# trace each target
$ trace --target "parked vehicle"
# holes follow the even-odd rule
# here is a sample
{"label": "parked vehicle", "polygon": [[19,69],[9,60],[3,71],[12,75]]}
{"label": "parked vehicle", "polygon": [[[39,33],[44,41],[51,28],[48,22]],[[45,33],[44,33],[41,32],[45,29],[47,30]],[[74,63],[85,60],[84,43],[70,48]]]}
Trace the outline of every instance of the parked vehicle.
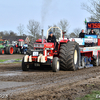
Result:
{"label": "parked vehicle", "polygon": [[2,41],[2,44],[0,46],[0,54],[13,54],[14,50],[13,46],[10,44],[9,45],[9,41]]}

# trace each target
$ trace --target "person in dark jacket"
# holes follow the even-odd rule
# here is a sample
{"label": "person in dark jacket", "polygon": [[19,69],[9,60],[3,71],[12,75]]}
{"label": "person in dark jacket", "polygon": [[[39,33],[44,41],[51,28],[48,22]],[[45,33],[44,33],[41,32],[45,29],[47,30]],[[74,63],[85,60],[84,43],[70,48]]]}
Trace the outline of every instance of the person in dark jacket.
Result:
{"label": "person in dark jacket", "polygon": [[82,28],[80,35],[79,33],[79,38],[84,38],[84,36],[85,34],[83,29]]}
{"label": "person in dark jacket", "polygon": [[53,34],[53,32],[50,32],[48,37],[47,42],[53,42],[55,46],[55,49],[53,50],[58,50],[58,43],[56,42],[56,38]]}
{"label": "person in dark jacket", "polygon": [[53,34],[53,32],[50,32],[48,37],[47,42],[51,42],[55,43],[56,42],[56,38]]}
{"label": "person in dark jacket", "polygon": [[91,30],[89,33],[89,35],[97,35],[95,31],[92,29]]}

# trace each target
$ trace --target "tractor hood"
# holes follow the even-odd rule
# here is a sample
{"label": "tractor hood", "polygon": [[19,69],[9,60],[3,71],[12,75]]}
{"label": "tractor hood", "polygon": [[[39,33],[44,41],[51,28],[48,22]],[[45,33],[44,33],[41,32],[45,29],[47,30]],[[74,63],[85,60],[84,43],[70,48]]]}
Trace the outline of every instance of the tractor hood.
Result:
{"label": "tractor hood", "polygon": [[54,43],[44,43],[44,47],[47,48],[54,48]]}

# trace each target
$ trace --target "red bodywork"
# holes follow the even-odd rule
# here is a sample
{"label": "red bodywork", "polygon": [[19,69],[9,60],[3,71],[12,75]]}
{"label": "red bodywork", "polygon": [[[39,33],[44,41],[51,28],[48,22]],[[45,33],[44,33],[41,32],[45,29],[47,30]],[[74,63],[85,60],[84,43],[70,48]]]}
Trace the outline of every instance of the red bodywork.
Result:
{"label": "red bodywork", "polygon": [[98,38],[98,46],[100,46],[100,38]]}
{"label": "red bodywork", "polygon": [[[42,43],[42,39],[37,39],[36,42],[38,43]],[[47,40],[43,39],[43,43],[46,43],[46,41]]]}
{"label": "red bodywork", "polygon": [[25,40],[22,39],[17,40],[20,41],[20,42]]}
{"label": "red bodywork", "polygon": [[[64,39],[63,39],[59,42],[58,47],[58,51],[56,51],[54,50],[56,45],[56,42],[54,46],[54,43],[47,43],[45,39],[44,42],[45,43],[39,43],[40,42],[43,40],[39,39],[35,41],[38,42],[38,43],[34,43],[35,44],[33,45],[38,44],[38,46],[40,46],[40,44],[44,44],[44,47],[38,47],[34,47],[34,50],[40,48],[38,49],[43,49],[43,56],[45,56],[45,58],[46,62],[48,57],[52,57],[56,56],[59,57],[59,51],[61,44],[62,43],[66,43],[70,40]],[[38,56],[32,56],[32,61],[37,61]]]}
{"label": "red bodywork", "polygon": [[87,56],[89,58],[90,56],[92,61],[93,59],[92,60],[93,55],[93,51],[83,51],[85,52],[81,51],[80,50],[81,56]]}
{"label": "red bodywork", "polygon": [[[44,46],[45,47],[34,47],[34,49],[38,49],[39,48],[43,49],[43,54],[45,57],[46,62],[47,61],[47,57],[50,56],[52,57],[54,54],[54,50],[53,52],[54,47],[54,43],[44,43],[43,42]],[[38,56],[32,56],[32,61],[37,61]],[[39,43],[38,44],[38,45],[43,44],[41,43]],[[52,50],[50,50],[48,49],[52,48]],[[44,49],[47,48],[48,50]],[[34,43],[36,44],[37,44],[37,43]]]}

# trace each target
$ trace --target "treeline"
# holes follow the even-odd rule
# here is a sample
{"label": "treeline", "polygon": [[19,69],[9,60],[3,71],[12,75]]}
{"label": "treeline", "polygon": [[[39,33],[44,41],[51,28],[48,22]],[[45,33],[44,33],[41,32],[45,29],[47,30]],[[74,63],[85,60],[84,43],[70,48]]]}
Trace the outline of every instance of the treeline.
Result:
{"label": "treeline", "polygon": [[16,33],[12,31],[7,32],[9,31],[3,31],[1,32],[0,33],[0,37],[2,38],[4,36],[17,36],[17,33]]}

